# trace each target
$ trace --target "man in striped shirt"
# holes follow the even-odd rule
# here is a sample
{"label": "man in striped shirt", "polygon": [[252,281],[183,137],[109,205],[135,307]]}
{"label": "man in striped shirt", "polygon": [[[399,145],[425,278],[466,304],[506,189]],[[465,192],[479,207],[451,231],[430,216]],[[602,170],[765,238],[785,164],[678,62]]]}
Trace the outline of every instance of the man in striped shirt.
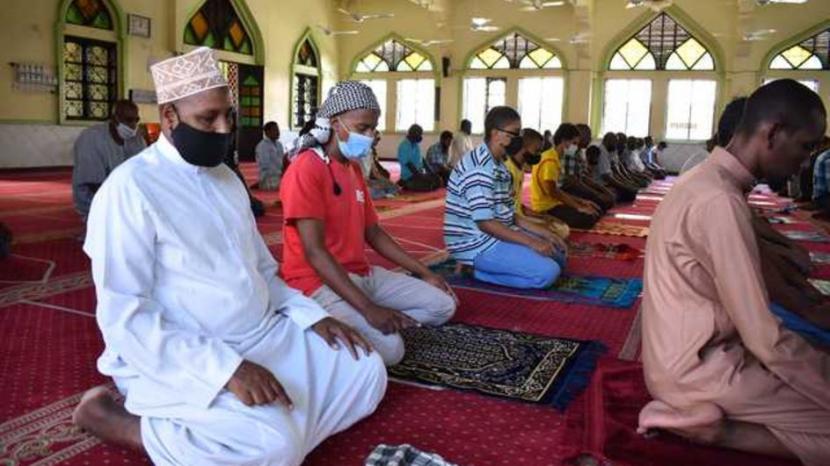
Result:
{"label": "man in striped shirt", "polygon": [[473,266],[475,278],[485,282],[517,288],[546,288],[556,281],[564,264],[563,255],[556,246],[561,242],[549,230],[539,225],[524,221],[516,216],[512,188],[512,178],[505,164],[507,157],[521,150],[524,144],[520,135],[521,121],[519,114],[511,107],[495,107],[486,115],[484,143],[463,156],[454,169],[448,182],[444,232],[444,239],[450,253],[460,264]]}

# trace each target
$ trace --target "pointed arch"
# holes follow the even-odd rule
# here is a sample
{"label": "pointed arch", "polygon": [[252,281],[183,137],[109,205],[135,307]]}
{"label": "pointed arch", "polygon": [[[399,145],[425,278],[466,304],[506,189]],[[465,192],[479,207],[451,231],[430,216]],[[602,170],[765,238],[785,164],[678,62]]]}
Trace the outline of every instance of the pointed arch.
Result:
{"label": "pointed arch", "polygon": [[[671,62],[670,70],[716,71],[722,73],[724,69],[723,53],[715,38],[678,7],[674,4],[660,12],[646,12],[609,42],[601,58],[600,70],[618,70],[622,68],[611,68],[618,52],[631,43],[632,56],[637,57],[636,52],[643,52],[642,60],[654,61],[654,68],[635,68],[644,62],[628,63],[630,70],[658,70],[667,69],[666,65]],[[660,27],[676,26],[686,34],[669,48],[659,47],[650,48],[644,39],[655,21],[661,21]],[[700,66],[707,53],[711,59],[711,67]],[[642,48],[636,46],[633,40],[640,44]],[[650,60],[647,55],[651,54]]]}
{"label": "pointed arch", "polygon": [[190,12],[184,16],[180,37],[181,43],[186,46],[208,46],[220,51],[252,56],[255,64],[264,65],[265,47],[261,32],[255,19],[244,0],[205,0],[196,4]]}
{"label": "pointed arch", "polygon": [[[66,105],[67,78],[66,73],[65,51],[67,35],[87,40],[110,43],[115,56],[114,63],[110,63],[115,72],[114,83],[109,83],[106,100],[113,102],[125,94],[125,82],[127,73],[128,55],[126,40],[125,13],[116,0],[99,0],[91,1],[69,0],[59,0],[58,5],[55,26],[54,25],[56,74],[58,78],[57,120],[58,124],[65,124],[69,120],[81,121],[90,119],[87,114],[78,118],[67,118]],[[101,9],[107,9],[105,14]]]}
{"label": "pointed arch", "polygon": [[[396,33],[391,33],[360,52],[351,61],[349,70],[351,74],[357,73],[388,72],[433,72],[436,82],[440,82],[441,76],[439,65],[431,53],[419,45],[408,41]],[[369,58],[370,62],[365,60],[373,55],[378,58]],[[396,69],[401,67],[410,69]],[[372,67],[375,63],[378,66]]]}
{"label": "pointed arch", "polygon": [[761,64],[761,70],[830,70],[830,47],[826,41],[830,40],[830,20],[826,20],[806,30],[775,45],[764,58]]}
{"label": "pointed arch", "polygon": [[313,33],[313,29],[309,27],[303,33],[292,48],[292,59],[290,67],[291,82],[289,92],[289,127],[297,129],[316,113],[322,98],[322,58],[319,47]]}
{"label": "pointed arch", "polygon": [[[470,51],[465,58],[463,65],[465,70],[473,69],[566,69],[566,63],[563,54],[555,47],[531,33],[519,27],[515,27],[504,32],[500,31]],[[491,65],[501,64],[497,67],[487,66],[487,56],[482,62],[486,67],[473,67],[474,62],[483,52],[491,55]],[[504,55],[501,49],[508,49],[518,52],[507,58],[507,56],[496,57],[496,53]],[[509,39],[515,40],[511,47],[501,42]],[[530,56],[535,53],[540,57]],[[545,50],[548,54],[542,54]]]}

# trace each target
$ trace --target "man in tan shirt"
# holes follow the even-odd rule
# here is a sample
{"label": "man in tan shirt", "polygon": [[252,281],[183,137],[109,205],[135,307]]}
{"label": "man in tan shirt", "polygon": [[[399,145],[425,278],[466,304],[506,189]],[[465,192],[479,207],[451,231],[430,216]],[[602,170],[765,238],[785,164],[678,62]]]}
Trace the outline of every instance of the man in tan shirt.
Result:
{"label": "man in tan shirt", "polygon": [[717,147],[706,161],[682,177],[655,212],[646,249],[645,290],[643,305],[643,359],[646,382],[654,400],[640,414],[640,433],[656,428],[666,429],[693,440],[750,452],[798,458],[806,465],[830,465],[830,356],[812,347],[799,336],[783,328],[780,321],[770,313],[768,293],[763,280],[759,253],[746,196],[756,179],[775,180],[795,173],[825,132],[826,111],[816,94],[793,80],[778,80],[759,89],[749,98],[741,124],[727,149]]}

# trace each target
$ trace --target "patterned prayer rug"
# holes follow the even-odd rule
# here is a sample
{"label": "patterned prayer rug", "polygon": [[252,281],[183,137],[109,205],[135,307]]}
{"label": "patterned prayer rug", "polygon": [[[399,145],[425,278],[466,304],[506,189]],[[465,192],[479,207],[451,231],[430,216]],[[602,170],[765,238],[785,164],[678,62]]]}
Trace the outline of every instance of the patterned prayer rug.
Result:
{"label": "patterned prayer rug", "polygon": [[790,230],[781,232],[787,237],[793,240],[802,241],[819,242],[823,243],[830,242],[830,237],[824,234],[819,232],[811,231]]}
{"label": "patterned prayer rug", "polygon": [[475,290],[512,297],[519,297],[528,299],[556,301],[560,302],[592,305],[625,309],[630,309],[642,292],[642,280],[638,278],[614,278],[579,276],[563,276],[553,285],[546,289],[521,289],[489,284],[475,279],[469,271],[456,274],[456,263],[452,258],[443,262],[430,266],[431,270],[443,276],[449,284],[455,287]]}
{"label": "patterned prayer rug", "polygon": [[826,296],[830,296],[830,281],[826,280],[816,279],[808,279],[809,282],[819,291]]}
{"label": "patterned prayer rug", "polygon": [[768,218],[767,219],[768,223],[773,224],[792,224],[796,223],[796,220],[789,217],[779,216],[772,216]]}
{"label": "patterned prayer rug", "polygon": [[574,242],[569,244],[569,255],[572,257],[593,257],[617,260],[632,261],[637,259],[643,257],[644,251],[625,244],[610,244],[588,243],[578,243]]}
{"label": "patterned prayer rug", "polygon": [[578,231],[590,233],[621,236],[636,237],[647,237],[649,233],[649,228],[640,226],[628,225],[619,223],[607,222],[599,222],[591,230],[572,229],[572,231]]}
{"label": "patterned prayer rug", "polygon": [[811,261],[815,264],[830,264],[830,253],[810,251],[810,255]]}
{"label": "patterned prayer rug", "polygon": [[402,362],[388,369],[390,376],[404,381],[476,391],[485,394],[536,403],[551,404],[561,410],[587,385],[598,358],[606,349],[600,342],[565,339],[463,324],[450,324],[439,327],[425,327],[409,329],[401,332],[405,342],[406,354]]}

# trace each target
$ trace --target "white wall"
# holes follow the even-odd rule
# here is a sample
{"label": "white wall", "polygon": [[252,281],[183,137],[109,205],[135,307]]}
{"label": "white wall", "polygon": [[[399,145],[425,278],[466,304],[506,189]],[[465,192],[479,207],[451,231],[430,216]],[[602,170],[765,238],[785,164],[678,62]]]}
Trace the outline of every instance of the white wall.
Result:
{"label": "white wall", "polygon": [[0,124],[0,168],[24,168],[50,166],[71,166],[73,161],[72,148],[75,140],[84,127],[74,126],[64,126],[45,124]]}

